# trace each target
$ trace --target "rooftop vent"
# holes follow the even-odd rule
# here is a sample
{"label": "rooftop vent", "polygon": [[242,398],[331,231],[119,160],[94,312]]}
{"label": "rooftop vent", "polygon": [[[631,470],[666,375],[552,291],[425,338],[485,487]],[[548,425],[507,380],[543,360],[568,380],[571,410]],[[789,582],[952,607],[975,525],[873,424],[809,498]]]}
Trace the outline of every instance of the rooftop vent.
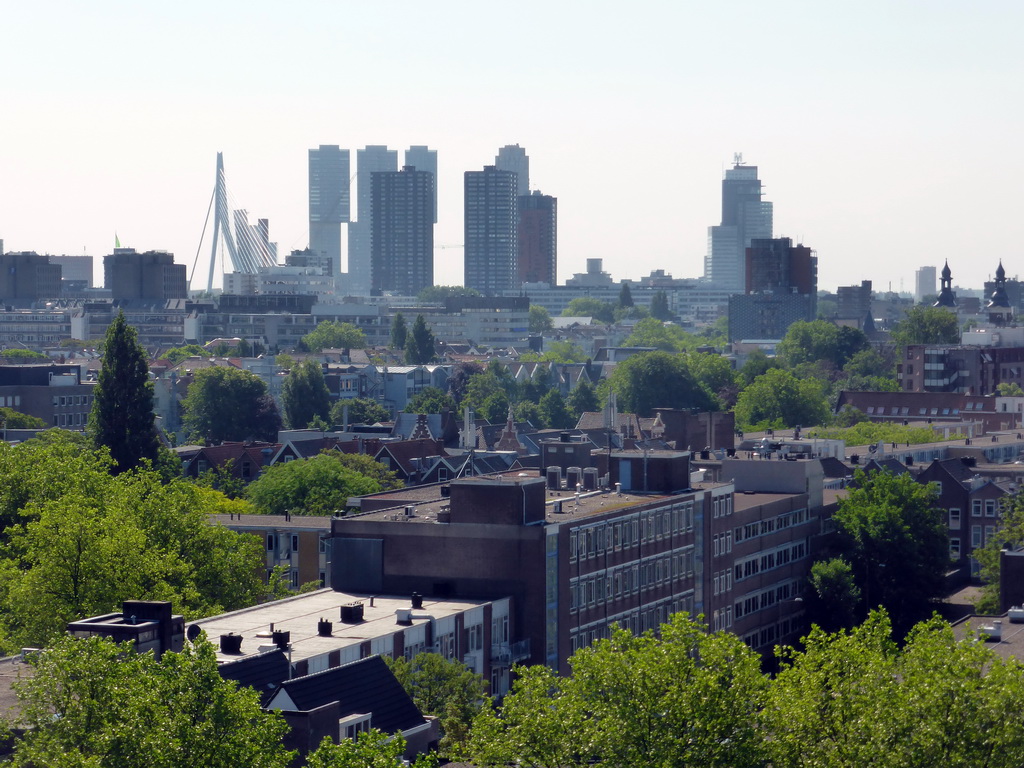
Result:
{"label": "rooftop vent", "polygon": [[232,632],[220,635],[220,648],[222,653],[227,654],[237,654],[241,653],[242,636]]}
{"label": "rooftop vent", "polygon": [[340,608],[340,617],[342,622],[351,624],[355,623],[359,623],[363,621],[364,607],[362,602],[354,602],[352,603],[342,604]]}

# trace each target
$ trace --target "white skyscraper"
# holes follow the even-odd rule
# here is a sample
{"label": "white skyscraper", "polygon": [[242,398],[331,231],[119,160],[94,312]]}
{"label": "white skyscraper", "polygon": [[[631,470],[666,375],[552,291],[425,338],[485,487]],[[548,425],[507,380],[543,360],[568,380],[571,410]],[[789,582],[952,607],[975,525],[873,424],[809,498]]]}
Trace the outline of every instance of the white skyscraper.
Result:
{"label": "white skyscraper", "polygon": [[757,176],[757,166],[741,166],[738,161],[733,168],[726,171],[722,186],[722,219],[720,225],[709,227],[704,279],[723,289],[738,293],[745,292],[745,252],[752,239],[769,239],[773,237],[773,204],[762,200],[761,183]]}
{"label": "white skyscraper", "polygon": [[529,159],[524,148],[517,145],[507,145],[500,148],[495,159],[495,169],[502,171],[510,171],[517,174],[517,195],[521,196],[529,194]]}
{"label": "white skyscraper", "polygon": [[374,145],[357,150],[356,184],[357,220],[349,225],[349,248],[347,280],[343,287],[343,292],[350,295],[369,296],[371,291],[372,225],[371,186],[373,172],[396,172],[398,168],[398,154],[396,150],[389,150],[386,146]]}

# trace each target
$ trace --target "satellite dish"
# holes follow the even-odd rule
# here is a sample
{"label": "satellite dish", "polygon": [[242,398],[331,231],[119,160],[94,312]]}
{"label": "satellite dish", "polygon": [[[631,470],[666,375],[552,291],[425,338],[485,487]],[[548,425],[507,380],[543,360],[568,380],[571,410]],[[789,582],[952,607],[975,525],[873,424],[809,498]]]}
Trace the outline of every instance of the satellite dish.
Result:
{"label": "satellite dish", "polygon": [[190,642],[194,643],[198,637],[202,633],[202,629],[196,624],[193,624],[188,626],[186,630],[186,637]]}

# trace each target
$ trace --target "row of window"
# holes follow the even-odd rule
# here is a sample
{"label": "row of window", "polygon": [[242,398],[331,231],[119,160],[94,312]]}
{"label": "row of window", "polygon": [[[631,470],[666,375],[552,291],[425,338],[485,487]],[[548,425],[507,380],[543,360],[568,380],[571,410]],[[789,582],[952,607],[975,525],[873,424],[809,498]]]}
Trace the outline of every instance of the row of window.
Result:
{"label": "row of window", "polygon": [[21,401],[20,395],[15,395],[11,396],[0,396],[0,407],[20,407]]}
{"label": "row of window", "polygon": [[[266,536],[266,548],[268,552],[276,552],[279,546],[289,541],[290,535],[290,552],[295,553],[299,551],[299,546],[300,538],[298,534],[286,534],[268,533]],[[319,553],[324,554],[327,550],[327,538],[322,536],[319,539]]]}
{"label": "row of window", "polygon": [[724,594],[732,590],[733,586],[734,573],[732,567],[721,571],[713,573],[713,589],[714,595]]}
{"label": "row of window", "polygon": [[712,620],[712,629],[715,631],[723,631],[731,628],[733,624],[733,607],[726,607],[726,608],[714,610]]}
{"label": "row of window", "polygon": [[986,544],[995,535],[996,525],[988,525],[984,526],[984,538],[983,538],[981,525],[972,525],[971,530],[971,541],[972,549],[978,548]]}
{"label": "row of window", "polygon": [[805,523],[809,520],[806,508],[784,513],[774,517],[748,523],[735,529],[735,539],[737,543]]}
{"label": "row of window", "polygon": [[733,532],[729,531],[721,534],[714,534],[712,538],[713,548],[713,556],[716,557],[731,553],[733,545]]}
{"label": "row of window", "polygon": [[758,649],[783,639],[793,632],[802,628],[802,620],[798,617],[790,617],[756,631],[747,634],[742,637],[743,643],[754,649]]}
{"label": "row of window", "polygon": [[808,548],[806,540],[802,540],[777,547],[737,561],[734,565],[734,577],[737,582],[788,564],[804,558],[807,554]]}
{"label": "row of window", "polygon": [[83,426],[87,424],[89,414],[80,412],[71,414],[55,414],[53,418],[53,423],[55,427],[62,427]]}
{"label": "row of window", "polygon": [[602,605],[606,602],[637,594],[641,591],[663,585],[674,580],[693,577],[695,569],[695,548],[691,545],[669,553],[648,558],[641,562],[624,565],[580,577],[573,578],[570,582],[570,611]]}
{"label": "row of window", "polygon": [[684,611],[693,617],[695,606],[694,595],[692,591],[683,595],[639,608],[617,614],[611,617],[571,630],[571,652],[575,653],[578,649],[590,646],[594,641],[610,637],[612,625],[616,625],[629,630],[634,636],[650,630],[657,630],[662,625],[668,622],[670,615]]}
{"label": "row of window", "polygon": [[674,535],[692,532],[694,527],[694,502],[693,500],[667,507],[646,511],[610,522],[604,522],[571,530],[569,534],[569,562],[600,556],[610,551],[616,551],[654,541],[659,541]]}
{"label": "row of window", "polygon": [[[301,586],[299,580],[299,573],[297,569],[292,568],[288,570],[288,576],[290,588],[297,589]],[[326,587],[326,572],[322,570],[319,573],[319,583],[320,587]],[[274,573],[273,569],[266,569],[266,576],[268,583]]]}
{"label": "row of window", "polygon": [[[63,407],[81,405],[90,405],[94,399],[92,395],[82,395],[60,396],[53,395],[52,398],[52,404],[56,407]],[[16,399],[20,402],[20,397],[16,397]]]}
{"label": "row of window", "polygon": [[795,579],[760,590],[749,593],[738,599],[735,603],[735,614],[738,619],[768,608],[779,602],[783,602],[790,599],[798,594],[798,583]]}
{"label": "row of window", "polygon": [[733,497],[732,494],[714,497],[712,503],[713,518],[717,518],[732,515],[733,511]]}

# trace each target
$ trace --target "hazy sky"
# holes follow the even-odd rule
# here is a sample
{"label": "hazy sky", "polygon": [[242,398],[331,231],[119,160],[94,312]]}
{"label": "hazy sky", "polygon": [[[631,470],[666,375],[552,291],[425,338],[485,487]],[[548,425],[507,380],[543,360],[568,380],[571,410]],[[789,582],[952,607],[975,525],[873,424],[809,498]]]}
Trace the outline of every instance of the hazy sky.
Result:
{"label": "hazy sky", "polygon": [[[775,235],[792,237],[817,250],[821,288],[873,279],[875,287],[912,290],[915,267],[949,261],[956,284],[978,287],[1002,258],[1009,276],[1017,275],[1024,243],[1022,131],[1024,127],[1023,3],[1017,2],[586,2],[191,2],[4,2],[0,31],[0,234],[7,250],[109,254],[116,231],[125,247],[170,250],[192,267],[213,185],[216,151],[223,151],[231,196],[253,218],[266,217],[282,253],[307,245],[307,149],[319,145],[428,145],[439,152],[437,245],[462,244],[462,173],[492,163],[497,147],[518,142],[531,158],[531,186],[559,198],[559,280],[584,269],[587,257],[600,257],[614,277],[638,278],[660,267],[682,278],[702,275],[708,226],[720,220],[720,177],[736,151],[757,167],[775,211]],[[462,283],[462,250],[438,249],[434,273],[439,283]]]}

